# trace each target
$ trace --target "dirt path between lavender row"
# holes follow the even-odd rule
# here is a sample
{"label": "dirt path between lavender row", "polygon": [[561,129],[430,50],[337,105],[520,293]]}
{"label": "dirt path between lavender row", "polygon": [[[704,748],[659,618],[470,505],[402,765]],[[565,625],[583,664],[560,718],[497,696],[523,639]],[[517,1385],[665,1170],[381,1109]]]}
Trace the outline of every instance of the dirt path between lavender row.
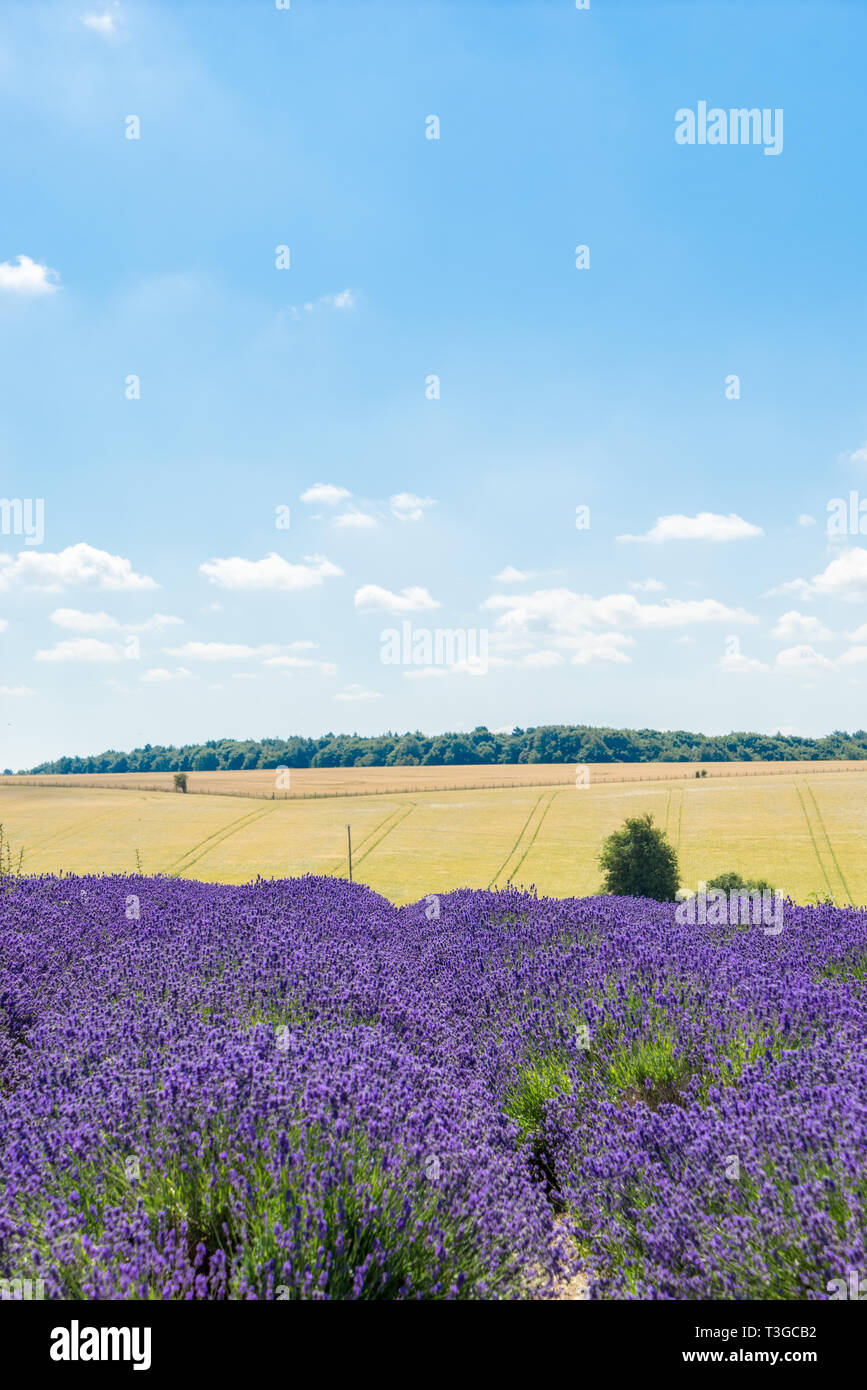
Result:
{"label": "dirt path between lavender row", "polygon": [[590,1285],[588,1277],[585,1273],[578,1273],[570,1280],[559,1283],[555,1286],[554,1301],[567,1301],[576,1300],[585,1301],[589,1300]]}

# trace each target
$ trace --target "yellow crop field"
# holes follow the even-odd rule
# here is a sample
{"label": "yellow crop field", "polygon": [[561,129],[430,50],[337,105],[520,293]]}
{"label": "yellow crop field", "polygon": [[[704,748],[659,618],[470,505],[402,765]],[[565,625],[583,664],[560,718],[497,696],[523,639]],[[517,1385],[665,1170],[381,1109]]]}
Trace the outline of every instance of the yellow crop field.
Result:
{"label": "yellow crop field", "polygon": [[[135,872],[138,860],[144,872],[229,882],[306,873],[347,875],[347,823],[352,826],[353,876],[398,903],[463,886],[521,884],[558,897],[598,890],[597,856],[603,839],[629,815],[650,811],[678,850],[682,882],[689,887],[726,869],[765,878],[798,901],[831,895],[838,904],[867,902],[867,864],[864,853],[867,818],[867,766],[814,764],[725,765],[696,780],[694,766],[594,769],[590,786],[575,785],[575,768],[538,766],[489,768],[335,769],[297,773],[299,795],[271,795],[275,773],[191,774],[189,794],[143,788],[130,778],[112,786],[111,779],[7,779],[0,784],[0,821],[15,858],[21,853],[23,872]],[[223,786],[196,786],[199,778],[223,779]]]}
{"label": "yellow crop field", "polygon": [[[732,762],[700,764],[677,762],[595,764],[585,770],[572,763],[545,763],[279,769],[239,771],[187,772],[188,792],[281,799],[385,793],[564,785],[574,786],[582,769],[593,785],[616,782],[695,780],[698,769],[711,779],[826,773],[830,775],[867,770],[865,761],[839,761],[825,762]],[[118,773],[23,776],[0,776],[0,786],[112,787],[135,790],[173,790],[172,772]]]}

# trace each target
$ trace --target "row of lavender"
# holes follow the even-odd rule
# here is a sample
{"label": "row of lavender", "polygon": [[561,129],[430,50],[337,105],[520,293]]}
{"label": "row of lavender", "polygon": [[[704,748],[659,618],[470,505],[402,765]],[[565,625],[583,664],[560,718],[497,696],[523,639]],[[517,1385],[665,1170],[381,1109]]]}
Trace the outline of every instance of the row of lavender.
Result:
{"label": "row of lavender", "polygon": [[315,878],[232,887],[162,879],[46,877],[8,881],[0,895],[0,1278],[39,1279],[50,1298],[545,1297],[583,1268],[593,1296],[681,1298],[822,1298],[867,1270],[867,1002],[867,913],[786,905],[784,929],[678,923],[673,906],[611,898],[555,901],[520,893],[460,892],[398,910],[362,886]]}

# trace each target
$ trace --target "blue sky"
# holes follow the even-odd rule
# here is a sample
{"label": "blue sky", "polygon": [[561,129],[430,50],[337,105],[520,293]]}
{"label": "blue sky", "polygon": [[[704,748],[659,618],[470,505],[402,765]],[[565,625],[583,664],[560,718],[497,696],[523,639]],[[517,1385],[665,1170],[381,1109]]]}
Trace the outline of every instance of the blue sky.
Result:
{"label": "blue sky", "polygon": [[[867,388],[863,68],[867,15],[864,5],[569,3],[294,3],[284,11],[269,1],[6,3],[0,12],[0,111],[6,132],[0,246],[0,498],[34,505],[0,517],[0,768],[113,746],[340,730],[497,728],[553,722],[815,734],[865,725],[867,553],[856,510],[867,493]],[[676,112],[718,108],[781,112],[782,145],[678,143]],[[486,642],[486,662],[384,664],[382,633],[404,624]],[[855,524],[828,524],[855,492]],[[589,267],[576,268],[576,246],[589,246]]]}

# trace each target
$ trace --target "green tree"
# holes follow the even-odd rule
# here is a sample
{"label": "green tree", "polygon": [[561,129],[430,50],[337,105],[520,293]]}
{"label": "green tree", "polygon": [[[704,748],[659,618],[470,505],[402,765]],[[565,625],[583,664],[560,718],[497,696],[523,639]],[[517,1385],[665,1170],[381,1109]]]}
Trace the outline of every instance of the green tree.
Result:
{"label": "green tree", "polygon": [[661,901],[674,901],[679,885],[679,872],[676,852],[667,840],[661,828],[655,826],[651,814],[627,819],[622,828],[611,834],[604,843],[599,859],[604,876],[602,892],[619,896],[646,897]]}
{"label": "green tree", "polygon": [[771,884],[765,879],[745,879],[735,871],[726,871],[707,881],[707,888],[722,890],[726,892],[734,891],[774,891]]}
{"label": "green tree", "polygon": [[187,776],[185,772],[176,772],[173,779],[175,790],[184,793],[187,791]]}

